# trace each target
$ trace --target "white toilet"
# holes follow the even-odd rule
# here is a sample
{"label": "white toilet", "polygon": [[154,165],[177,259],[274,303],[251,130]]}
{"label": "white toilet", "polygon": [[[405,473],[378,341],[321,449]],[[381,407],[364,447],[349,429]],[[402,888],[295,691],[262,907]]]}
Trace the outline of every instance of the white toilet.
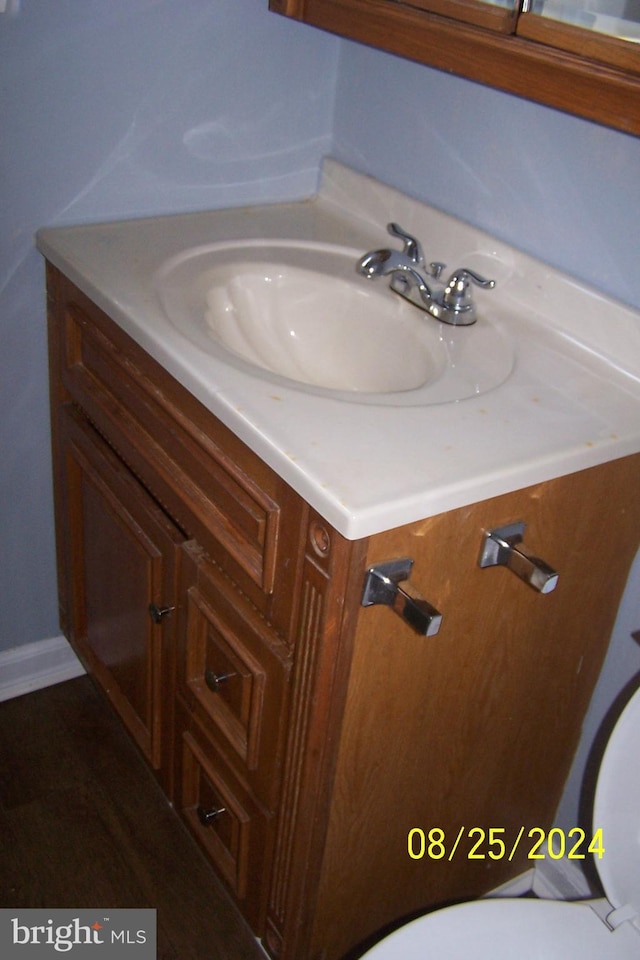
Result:
{"label": "white toilet", "polygon": [[640,960],[640,693],[639,689],[626,706],[609,740],[600,769],[594,807],[594,831],[602,827],[604,854],[596,862],[607,899],[573,902],[527,899],[485,899],[441,909],[416,920],[397,930],[367,952],[364,960],[540,960]]}

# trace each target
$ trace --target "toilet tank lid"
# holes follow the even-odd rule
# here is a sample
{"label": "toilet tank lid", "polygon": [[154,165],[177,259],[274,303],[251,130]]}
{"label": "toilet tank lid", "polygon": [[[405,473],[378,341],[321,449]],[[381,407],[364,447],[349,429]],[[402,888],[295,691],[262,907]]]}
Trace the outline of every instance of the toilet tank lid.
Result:
{"label": "toilet tank lid", "polygon": [[640,930],[640,688],[631,697],[619,718],[609,739],[600,768],[594,804],[593,832],[596,842],[593,847],[597,868],[609,901],[615,909],[611,919],[628,919]]}

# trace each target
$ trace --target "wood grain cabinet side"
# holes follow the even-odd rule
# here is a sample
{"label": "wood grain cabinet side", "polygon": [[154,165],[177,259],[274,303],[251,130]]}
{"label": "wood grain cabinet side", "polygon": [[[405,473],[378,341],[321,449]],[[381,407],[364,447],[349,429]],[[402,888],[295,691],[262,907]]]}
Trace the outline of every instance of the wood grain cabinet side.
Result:
{"label": "wood grain cabinet side", "polygon": [[[310,938],[310,957],[335,960],[402,918],[449,902],[482,895],[533,867],[531,830],[550,831],[581,733],[582,723],[603,661],[628,573],[640,541],[640,454],[462,508],[370,538],[363,568],[404,555],[415,560],[409,583],[444,615],[438,635],[421,638],[386,605],[359,610],[340,736],[328,828]],[[525,520],[525,545],[559,572],[557,587],[549,594],[538,593],[503,565],[482,569],[478,563],[486,530]],[[490,834],[506,844],[489,846]],[[415,828],[417,840],[412,848],[408,837]],[[421,854],[420,830],[427,841]],[[459,836],[457,852],[448,859]]]}

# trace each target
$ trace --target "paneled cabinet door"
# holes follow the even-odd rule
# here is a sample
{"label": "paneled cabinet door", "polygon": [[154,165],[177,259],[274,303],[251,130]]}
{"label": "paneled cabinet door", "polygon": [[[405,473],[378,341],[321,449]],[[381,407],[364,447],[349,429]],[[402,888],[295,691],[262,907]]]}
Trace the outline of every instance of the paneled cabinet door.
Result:
{"label": "paneled cabinet door", "polygon": [[170,789],[170,735],[172,717],[166,708],[172,699],[168,688],[172,678],[173,629],[178,551],[183,535],[85,419],[70,406],[61,410],[60,436],[62,476],[64,559],[67,569],[72,642],[90,672],[95,676],[152,766],[159,772],[165,789]]}

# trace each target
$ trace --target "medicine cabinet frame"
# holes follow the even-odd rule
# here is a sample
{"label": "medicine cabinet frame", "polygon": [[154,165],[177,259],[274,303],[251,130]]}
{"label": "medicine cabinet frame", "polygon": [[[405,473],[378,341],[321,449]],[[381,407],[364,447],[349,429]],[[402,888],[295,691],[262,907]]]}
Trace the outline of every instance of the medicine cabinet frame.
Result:
{"label": "medicine cabinet frame", "polygon": [[271,10],[394,54],[446,71],[636,136],[640,134],[640,45],[544,17],[475,0],[288,0],[268,0]]}

